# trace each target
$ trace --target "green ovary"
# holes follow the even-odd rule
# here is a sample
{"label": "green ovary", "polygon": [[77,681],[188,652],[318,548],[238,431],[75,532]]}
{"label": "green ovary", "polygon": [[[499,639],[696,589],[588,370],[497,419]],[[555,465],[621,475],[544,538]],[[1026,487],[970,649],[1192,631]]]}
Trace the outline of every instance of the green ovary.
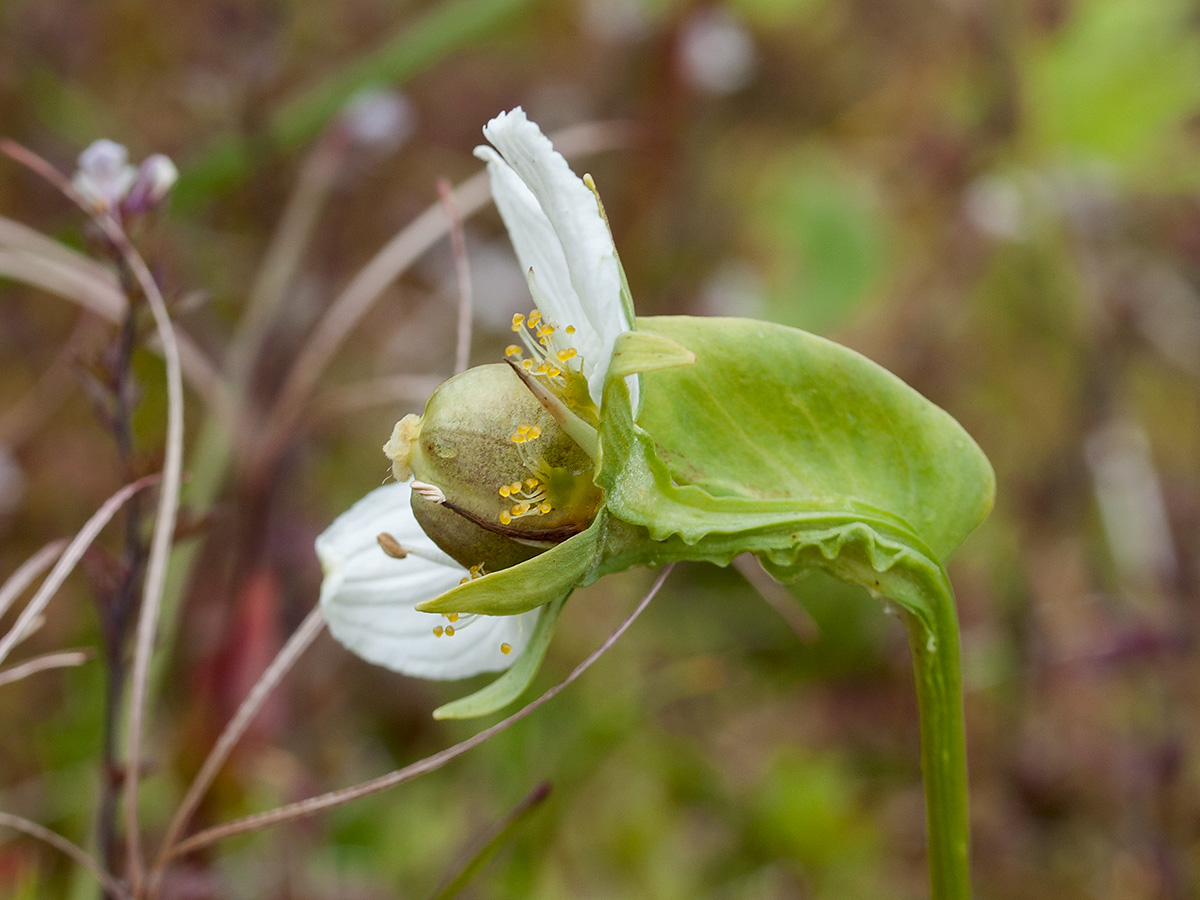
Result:
{"label": "green ovary", "polygon": [[444,382],[429,399],[423,417],[410,416],[401,421],[384,450],[393,461],[397,477],[407,476],[437,486],[447,497],[443,505],[412,493],[413,510],[424,531],[448,554],[468,568],[483,563],[489,572],[512,565],[587,528],[600,506],[601,494],[593,482],[593,460],[568,437],[508,366],[500,364],[472,368]]}

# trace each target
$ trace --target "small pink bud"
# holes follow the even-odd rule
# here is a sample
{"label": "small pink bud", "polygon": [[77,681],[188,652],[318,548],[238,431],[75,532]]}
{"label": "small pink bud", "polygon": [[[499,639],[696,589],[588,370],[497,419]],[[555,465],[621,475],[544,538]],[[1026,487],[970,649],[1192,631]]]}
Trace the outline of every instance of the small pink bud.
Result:
{"label": "small pink bud", "polygon": [[178,178],[178,170],[170,158],[163,154],[153,154],[144,160],[138,170],[136,178],[122,204],[122,210],[127,215],[136,215],[144,213],[160,204],[166,197]]}

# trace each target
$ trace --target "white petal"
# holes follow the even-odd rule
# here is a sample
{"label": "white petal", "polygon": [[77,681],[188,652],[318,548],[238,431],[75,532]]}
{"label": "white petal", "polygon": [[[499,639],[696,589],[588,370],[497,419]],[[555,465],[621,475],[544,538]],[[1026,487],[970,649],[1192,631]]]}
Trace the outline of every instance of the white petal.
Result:
{"label": "white petal", "polygon": [[[330,631],[346,647],[369,662],[412,676],[435,679],[455,679],[508,668],[523,650],[535,627],[538,610],[517,616],[462,616],[453,636],[435,637],[432,628],[449,624],[443,616],[415,611],[415,605],[457,586],[467,571],[444,553],[422,532],[411,510],[409,484],[396,483],[372,491],[342,515],[317,539],[316,549],[325,573],[319,600]],[[403,561],[385,555],[376,539],[381,532],[389,533],[412,552]],[[510,644],[511,653],[502,653],[501,644]]]}
{"label": "white petal", "polygon": [[[495,201],[507,228],[520,263],[527,273],[531,268],[545,298],[542,314],[557,327],[576,326],[572,342],[583,359],[583,371],[593,400],[598,405],[616,337],[633,327],[621,298],[621,277],[613,239],[593,194],[520,107],[496,117],[483,130],[496,149],[484,146],[476,148],[476,155],[487,162]],[[631,378],[631,390],[636,408],[636,381]]]}
{"label": "white petal", "polygon": [[78,157],[78,168],[72,179],[74,187],[86,198],[104,208],[115,206],[128,192],[137,176],[137,169],[127,163],[128,153],[124,146],[107,139],[99,139],[88,146]]}

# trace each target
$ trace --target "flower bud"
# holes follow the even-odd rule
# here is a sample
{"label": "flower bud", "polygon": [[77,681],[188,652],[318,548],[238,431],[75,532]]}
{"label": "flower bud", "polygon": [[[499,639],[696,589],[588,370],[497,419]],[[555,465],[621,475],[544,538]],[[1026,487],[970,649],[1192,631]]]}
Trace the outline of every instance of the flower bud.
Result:
{"label": "flower bud", "polygon": [[579,445],[569,438],[508,366],[500,364],[472,368],[444,382],[430,397],[423,416],[402,419],[385,448],[398,477],[408,474],[441,490],[445,497],[442,504],[413,493],[413,510],[426,533],[449,555],[468,567],[482,563],[490,570],[504,568],[532,555],[530,548],[544,549],[586,529],[596,514],[602,496],[593,482],[593,461]]}
{"label": "flower bud", "polygon": [[136,177],[121,205],[124,213],[130,216],[143,214],[162,203],[178,179],[178,170],[170,158],[160,153],[146,158],[138,168]]}

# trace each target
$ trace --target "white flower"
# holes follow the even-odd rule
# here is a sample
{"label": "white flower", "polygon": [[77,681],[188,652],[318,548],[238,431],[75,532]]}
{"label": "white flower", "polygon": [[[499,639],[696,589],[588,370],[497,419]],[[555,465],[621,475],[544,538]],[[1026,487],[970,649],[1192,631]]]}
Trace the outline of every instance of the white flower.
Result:
{"label": "white flower", "polygon": [[[410,506],[410,484],[396,483],[374,490],[343,514],[318,538],[315,546],[325,574],[319,600],[330,631],[338,641],[367,661],[412,676],[435,679],[456,679],[507,668],[519,657],[534,630],[539,610],[515,616],[447,616],[415,611],[414,605],[442,594],[469,576],[469,572],[437,548],[418,526]],[[391,535],[409,553],[403,560],[387,555],[377,541],[380,533]]]}
{"label": "white flower", "polygon": [[413,104],[404,94],[394,91],[375,89],[359,93],[348,102],[342,113],[343,120],[353,138],[365,146],[384,153],[392,152],[404,144],[412,135],[416,127],[416,112]]}
{"label": "white flower", "polygon": [[78,168],[73,177],[73,185],[80,194],[100,209],[111,209],[116,207],[129,191],[138,175],[138,170],[128,163],[128,151],[124,146],[107,139],[99,139],[88,146],[78,157]]}
{"label": "white flower", "polygon": [[[525,368],[558,390],[568,378],[584,380],[595,414],[598,409],[616,338],[634,326],[623,296],[623,278],[611,236],[595,194],[571,169],[519,107],[492,120],[483,131],[496,148],[478,147],[475,153],[487,162],[494,196],[539,307],[537,315],[515,317],[514,326],[544,367],[536,370],[528,359]],[[325,572],[320,599],[330,631],[345,646],[368,661],[417,677],[449,679],[508,668],[527,646],[541,611],[537,610],[514,616],[443,616],[415,611],[415,605],[439,596],[472,575],[437,547],[420,528],[409,506],[414,484],[398,483],[373,491],[339,518],[317,539],[316,548]],[[408,554],[401,559],[385,553],[378,542],[380,534],[390,535]],[[636,410],[636,378],[629,377],[631,396]]]}
{"label": "white flower", "polygon": [[[536,125],[518,107],[491,120],[483,131],[494,147],[478,146],[474,154],[487,163],[493,195],[523,270],[531,273],[535,300],[543,317],[556,328],[555,341],[566,351],[566,331],[571,328],[570,344],[577,350],[593,403],[599,408],[605,379],[617,336],[633,327],[632,317],[622,298],[622,277],[615,247],[595,194],[572,170]],[[629,379],[632,405],[637,408],[636,379]]]}

